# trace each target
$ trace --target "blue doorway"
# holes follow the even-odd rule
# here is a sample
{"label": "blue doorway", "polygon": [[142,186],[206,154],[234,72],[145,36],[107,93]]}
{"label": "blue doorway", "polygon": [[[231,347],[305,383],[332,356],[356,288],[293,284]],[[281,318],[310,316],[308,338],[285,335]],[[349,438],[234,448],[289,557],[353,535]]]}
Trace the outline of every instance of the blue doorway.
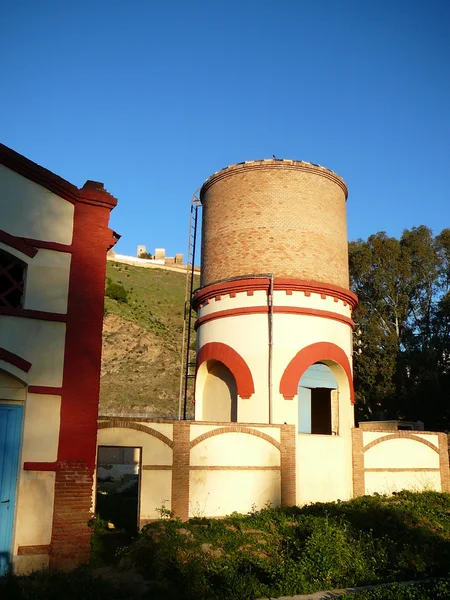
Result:
{"label": "blue doorway", "polygon": [[315,363],[308,368],[301,378],[298,387],[298,432],[302,433],[331,435],[333,433],[332,428],[332,402],[331,391],[338,389],[337,381],[331,370],[327,365],[320,363]]}
{"label": "blue doorway", "polygon": [[18,471],[18,466],[20,447],[23,405],[5,404],[0,404],[0,577],[9,570],[11,545]]}

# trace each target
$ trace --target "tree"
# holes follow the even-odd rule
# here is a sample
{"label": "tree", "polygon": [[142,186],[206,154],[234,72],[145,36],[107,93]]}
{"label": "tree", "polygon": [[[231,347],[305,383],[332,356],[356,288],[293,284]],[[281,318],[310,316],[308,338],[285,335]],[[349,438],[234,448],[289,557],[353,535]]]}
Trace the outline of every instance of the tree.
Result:
{"label": "tree", "polygon": [[362,332],[362,355],[356,355],[354,373],[358,417],[363,419],[400,418],[425,421],[428,426],[444,428],[450,425],[449,369],[450,347],[450,229],[445,229],[436,238],[427,227],[421,226],[404,231],[400,240],[388,237],[383,231],[370,236],[367,241],[359,240],[349,244],[351,286],[359,298],[360,303],[354,314],[354,318]]}

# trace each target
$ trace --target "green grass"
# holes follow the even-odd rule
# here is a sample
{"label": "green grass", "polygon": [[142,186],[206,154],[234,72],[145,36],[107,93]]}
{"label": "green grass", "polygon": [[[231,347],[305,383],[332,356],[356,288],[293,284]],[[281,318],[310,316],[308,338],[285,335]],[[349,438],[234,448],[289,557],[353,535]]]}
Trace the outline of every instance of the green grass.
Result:
{"label": "green grass", "polygon": [[[95,571],[80,569],[71,574],[53,573],[37,573],[30,577],[7,577],[0,581],[0,597],[36,600],[69,599],[97,600],[136,598],[131,588],[137,570],[148,583],[145,598],[155,600],[241,600],[299,594],[389,582],[387,586],[342,596],[343,600],[417,600],[450,598],[450,584],[446,580],[450,571],[450,495],[435,492],[413,493],[404,491],[391,496],[364,497],[345,502],[315,504],[301,508],[296,507],[268,509],[246,515],[234,514],[224,519],[192,519],[187,522],[163,519],[146,526],[138,537],[116,555],[115,550],[124,540],[104,539],[108,532],[100,520],[94,526],[93,551],[93,566],[104,564],[105,556],[114,563],[113,572],[121,574],[119,587],[94,577]],[[418,583],[408,586],[396,582],[413,581]],[[422,582],[430,578],[443,580]]]}
{"label": "green grass", "polygon": [[137,541],[126,552],[128,563],[139,569],[147,580],[155,580],[166,586],[164,597],[176,597],[182,600],[206,599],[229,600],[248,600],[259,597],[288,595],[377,583],[423,579],[429,577],[447,577],[450,570],[450,495],[431,492],[421,493],[402,492],[390,497],[365,497],[346,502],[264,510],[247,516],[233,515],[225,519],[192,519],[186,523],[175,521],[160,521],[146,526]]}
{"label": "green grass", "polygon": [[[152,269],[130,266],[119,263],[108,261],[107,268],[107,278],[114,283],[122,284],[127,291],[128,303],[118,302],[107,297],[105,299],[105,311],[117,314],[126,320],[138,324],[144,329],[164,339],[168,346],[178,350],[181,337],[183,323],[185,284],[185,274],[161,269]],[[195,284],[199,283],[198,277]]]}
{"label": "green grass", "polygon": [[[124,265],[120,263],[108,261],[106,286],[110,290],[122,285],[125,290],[127,302],[105,296],[105,315],[100,403],[100,412],[144,412],[157,417],[178,414],[179,381],[181,346],[184,312],[185,274],[161,269],[153,269]],[[195,333],[192,328],[191,348],[195,348]],[[195,277],[195,286],[199,286],[199,278]],[[188,408],[192,413],[192,404]]]}

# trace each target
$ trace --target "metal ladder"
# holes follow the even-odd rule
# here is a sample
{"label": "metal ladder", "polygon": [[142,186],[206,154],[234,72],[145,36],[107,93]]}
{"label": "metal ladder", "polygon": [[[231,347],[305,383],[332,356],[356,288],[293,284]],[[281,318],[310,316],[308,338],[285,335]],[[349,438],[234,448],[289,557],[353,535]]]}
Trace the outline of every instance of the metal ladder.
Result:
{"label": "metal ladder", "polygon": [[199,195],[199,189],[194,194],[191,201],[189,226],[188,249],[186,273],[183,330],[180,369],[179,400],[178,420],[186,420],[187,414],[187,403],[189,387],[189,383],[195,379],[195,349],[191,350],[192,324],[192,300],[194,289],[194,277],[195,273],[194,266],[196,246],[198,211],[201,206]]}

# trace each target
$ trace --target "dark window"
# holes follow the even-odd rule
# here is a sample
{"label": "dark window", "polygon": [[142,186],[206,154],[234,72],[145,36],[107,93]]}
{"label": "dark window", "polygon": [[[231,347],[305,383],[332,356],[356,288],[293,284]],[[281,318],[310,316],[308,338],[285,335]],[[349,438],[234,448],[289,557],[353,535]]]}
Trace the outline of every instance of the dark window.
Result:
{"label": "dark window", "polygon": [[22,299],[24,288],[24,281],[26,264],[16,257],[0,249],[0,306],[12,308],[22,308]]}
{"label": "dark window", "polygon": [[331,435],[332,431],[331,416],[331,390],[323,388],[316,388],[311,390],[311,434],[322,434]]}

